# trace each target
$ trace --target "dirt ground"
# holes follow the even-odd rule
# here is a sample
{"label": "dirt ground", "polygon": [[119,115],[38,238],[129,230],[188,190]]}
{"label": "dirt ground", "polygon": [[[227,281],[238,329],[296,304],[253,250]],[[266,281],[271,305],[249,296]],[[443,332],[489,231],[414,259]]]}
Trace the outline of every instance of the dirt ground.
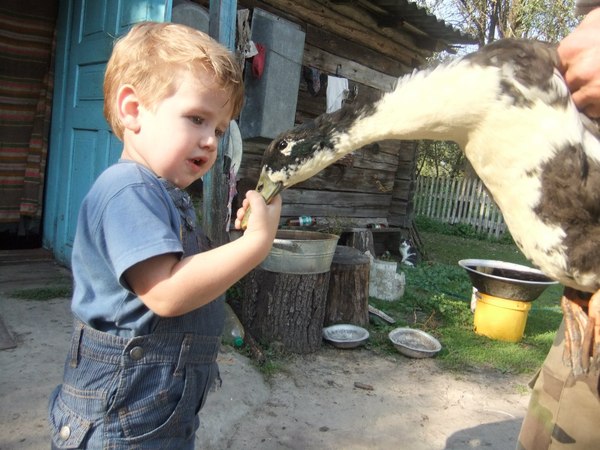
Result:
{"label": "dirt ground", "polygon": [[[211,394],[202,413],[197,448],[218,449],[477,449],[503,450],[515,448],[517,435],[528,403],[527,376],[511,376],[494,372],[467,373],[460,376],[443,371],[435,359],[383,358],[364,349],[340,350],[324,344],[318,352],[305,356],[297,356],[267,381],[248,359],[228,347],[223,347],[219,360],[223,385]],[[33,261],[26,264],[0,264],[0,317],[17,344],[16,348],[0,350],[0,450],[37,450],[49,447],[46,408],[48,394],[60,381],[69,338],[71,322],[68,298],[40,302],[10,298],[7,293],[17,289],[54,283],[58,280],[68,280],[69,273],[50,261]]]}

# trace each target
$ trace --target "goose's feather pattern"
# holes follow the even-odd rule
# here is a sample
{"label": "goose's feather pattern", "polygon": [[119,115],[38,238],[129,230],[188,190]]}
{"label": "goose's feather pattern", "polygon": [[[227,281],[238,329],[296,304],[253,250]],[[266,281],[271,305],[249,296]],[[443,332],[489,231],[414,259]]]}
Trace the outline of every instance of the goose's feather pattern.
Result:
{"label": "goose's feather pattern", "polygon": [[575,289],[591,292],[600,290],[600,147],[596,124],[579,113],[571,100],[566,84],[557,68],[557,54],[554,46],[530,40],[500,40],[453,62],[428,71],[417,72],[399,80],[393,91],[385,94],[375,103],[356,108],[346,107],[332,114],[326,114],[281,135],[271,143],[264,156],[260,184],[276,184],[279,191],[307,179],[353,150],[373,142],[386,139],[425,139],[452,140],[458,143],[502,211],[513,238],[527,257],[549,276]]}

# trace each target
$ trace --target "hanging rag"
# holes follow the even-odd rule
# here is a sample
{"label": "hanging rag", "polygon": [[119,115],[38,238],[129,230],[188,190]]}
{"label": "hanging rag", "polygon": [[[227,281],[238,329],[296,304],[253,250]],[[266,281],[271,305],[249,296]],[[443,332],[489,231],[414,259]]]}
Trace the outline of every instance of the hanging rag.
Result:
{"label": "hanging rag", "polygon": [[266,49],[264,45],[255,42],[257,53],[252,59],[252,73],[255,78],[260,79],[262,76],[264,70],[266,55]]}
{"label": "hanging rag", "polygon": [[313,96],[318,96],[319,93],[322,87],[321,84],[321,78],[323,74],[317,69],[312,67],[303,66],[303,77],[306,82],[309,93]]}
{"label": "hanging rag", "polygon": [[344,78],[332,76],[328,76],[327,88],[326,95],[327,103],[327,107],[326,112],[328,113],[333,112],[341,108],[344,100],[347,95],[348,91],[348,80]]}
{"label": "hanging rag", "polygon": [[231,159],[229,167],[228,180],[229,187],[228,192],[226,230],[228,233],[231,224],[233,199],[237,194],[237,174],[240,169],[243,151],[243,144],[241,134],[238,126],[236,120],[231,120],[229,128],[229,139],[225,156]]}

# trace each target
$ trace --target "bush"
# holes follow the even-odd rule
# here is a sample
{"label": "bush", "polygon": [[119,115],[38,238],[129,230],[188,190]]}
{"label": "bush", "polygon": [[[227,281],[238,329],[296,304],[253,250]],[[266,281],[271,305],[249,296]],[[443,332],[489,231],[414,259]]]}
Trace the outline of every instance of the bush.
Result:
{"label": "bush", "polygon": [[499,237],[491,236],[484,232],[477,231],[473,226],[463,223],[451,224],[443,222],[424,216],[417,216],[414,221],[417,228],[421,231],[436,233],[451,236],[455,236],[480,240],[510,244],[514,243],[512,237],[508,231],[504,233]]}

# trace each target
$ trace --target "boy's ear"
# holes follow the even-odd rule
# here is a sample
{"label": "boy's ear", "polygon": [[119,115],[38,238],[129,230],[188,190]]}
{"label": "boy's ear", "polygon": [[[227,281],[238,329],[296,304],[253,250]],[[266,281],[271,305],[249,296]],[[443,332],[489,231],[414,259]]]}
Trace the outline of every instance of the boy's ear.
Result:
{"label": "boy's ear", "polygon": [[130,85],[122,85],[118,91],[117,98],[118,113],[119,119],[125,129],[129,129],[135,133],[139,131],[140,127],[139,118],[139,113],[140,103],[134,88]]}

